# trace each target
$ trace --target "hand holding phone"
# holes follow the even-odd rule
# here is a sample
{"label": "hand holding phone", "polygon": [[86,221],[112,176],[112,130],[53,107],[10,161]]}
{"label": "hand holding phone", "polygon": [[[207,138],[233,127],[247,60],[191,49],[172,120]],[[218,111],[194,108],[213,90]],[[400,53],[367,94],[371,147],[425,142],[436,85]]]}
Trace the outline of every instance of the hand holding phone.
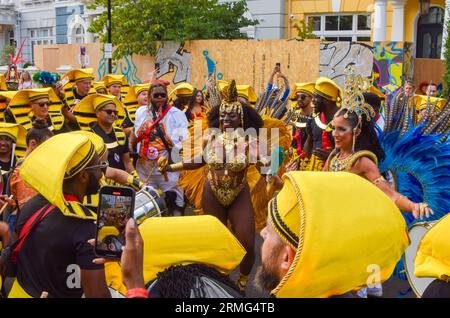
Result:
{"label": "hand holding phone", "polygon": [[100,189],[99,200],[99,204],[97,216],[97,227],[94,252],[98,257],[118,259],[122,254],[122,247],[125,246],[125,228],[128,220],[134,216],[135,191],[132,188],[126,187],[105,186]]}

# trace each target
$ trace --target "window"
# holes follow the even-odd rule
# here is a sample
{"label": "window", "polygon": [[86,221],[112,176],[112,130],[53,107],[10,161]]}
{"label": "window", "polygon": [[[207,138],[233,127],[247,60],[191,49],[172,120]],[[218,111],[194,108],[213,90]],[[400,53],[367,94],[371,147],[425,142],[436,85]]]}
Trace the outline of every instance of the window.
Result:
{"label": "window", "polygon": [[84,27],[80,24],[73,29],[72,34],[72,43],[81,44],[85,42],[85,32]]}
{"label": "window", "polygon": [[38,28],[34,29],[29,29],[29,32],[32,45],[38,45],[42,44],[46,45],[48,44],[52,44],[54,40],[53,33],[53,28]]}
{"label": "window", "polygon": [[324,14],[322,15],[315,15],[307,16],[307,22],[312,23],[313,29],[313,33],[318,37],[327,41],[370,41],[371,33],[371,14]]}

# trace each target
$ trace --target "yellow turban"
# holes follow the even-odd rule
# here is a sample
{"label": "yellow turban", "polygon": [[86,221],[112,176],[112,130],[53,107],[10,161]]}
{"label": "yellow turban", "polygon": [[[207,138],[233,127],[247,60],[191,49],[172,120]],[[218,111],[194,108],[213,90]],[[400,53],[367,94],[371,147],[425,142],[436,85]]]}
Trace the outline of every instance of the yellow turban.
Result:
{"label": "yellow turban", "polygon": [[176,95],[176,97],[189,97],[193,94],[194,90],[194,88],[191,84],[184,82],[186,83],[182,83],[177,86],[171,91],[169,95],[169,99],[174,99]]}
{"label": "yellow turban", "polygon": [[132,86],[129,90],[128,93],[125,98],[124,101],[125,106],[136,105],[137,105],[137,98],[139,94],[145,91],[149,91],[150,86],[150,82],[146,84],[140,84]]}
{"label": "yellow turban", "polygon": [[393,201],[374,185],[355,174],[343,172],[291,172],[284,175],[285,184],[279,193],[269,204],[269,220],[274,229],[287,244],[297,252],[290,269],[272,293],[278,297],[326,297],[342,294],[366,286],[375,264],[379,270],[379,277],[383,282],[390,277],[398,261],[409,243],[405,221]]}
{"label": "yellow turban", "polygon": [[82,130],[90,130],[90,124],[97,121],[95,114],[95,112],[106,105],[111,103],[115,105],[118,112],[118,116],[116,121],[116,125],[119,126],[122,124],[125,118],[125,112],[124,108],[122,104],[115,96],[111,95],[107,95],[95,93],[84,98],[74,107],[73,112],[77,119],[79,125]]}
{"label": "yellow turban", "polygon": [[93,87],[96,92],[98,92],[98,90],[103,89],[106,91],[107,91],[107,89],[105,83],[106,82],[100,81],[98,82],[93,82]]}
{"label": "yellow turban", "polygon": [[8,106],[16,122],[17,123],[23,126],[28,130],[32,128],[31,118],[33,115],[31,106],[29,104],[33,101],[42,98],[49,98],[49,105],[48,109],[51,119],[53,125],[56,130],[60,130],[64,123],[64,119],[61,112],[62,110],[63,104],[52,88],[37,88],[35,89],[26,89],[15,92],[14,96],[11,99]]}
{"label": "yellow turban", "polygon": [[26,144],[26,140],[27,130],[19,124],[5,123],[0,123],[0,136],[4,136],[8,137],[16,144],[15,149],[15,153],[20,160],[25,154],[27,145]]}
{"label": "yellow turban", "polygon": [[425,235],[420,243],[416,256],[414,264],[414,273],[416,277],[433,277],[445,281],[449,281],[450,277],[450,241],[449,237],[450,229],[450,215],[447,215],[437,222]]}
{"label": "yellow turban", "polygon": [[95,154],[94,146],[88,138],[79,134],[67,133],[62,133],[54,136],[44,142],[25,158],[19,172],[22,179],[43,196],[52,204],[58,207],[61,212],[66,216],[78,218],[96,220],[96,215],[77,202],[71,201],[66,201],[63,195],[63,185],[64,179],[71,177],[83,170],[91,161]]}
{"label": "yellow turban", "polygon": [[125,76],[121,74],[109,74],[104,77],[103,78],[102,80],[108,88],[112,85],[115,84],[125,85],[128,84]]}
{"label": "yellow turban", "polygon": [[103,139],[98,135],[92,132],[83,130],[79,130],[70,132],[72,134],[76,134],[85,136],[89,138],[89,139],[93,144],[95,148],[96,153],[97,153],[99,158],[102,158],[105,153],[107,149]]}
{"label": "yellow turban", "polygon": [[290,97],[290,99],[292,99],[296,97],[297,93],[303,93],[313,96],[314,94],[315,83],[313,82],[308,82],[304,83],[295,83],[291,90],[292,90]]}
{"label": "yellow turban", "polygon": [[339,105],[342,100],[343,93],[341,89],[335,82],[328,78],[324,77],[320,77],[316,82],[315,84],[314,93],[328,100],[330,100],[338,103]]}
{"label": "yellow turban", "polygon": [[255,104],[258,98],[258,97],[253,87],[249,85],[236,85],[237,90],[238,92],[238,96],[247,99],[250,104]]}
{"label": "yellow turban", "polygon": [[86,80],[94,80],[93,69],[91,68],[87,68],[85,69],[78,69],[72,70],[67,73],[63,76],[62,81],[67,81],[66,85],[63,88],[68,89],[72,87],[78,82]]}

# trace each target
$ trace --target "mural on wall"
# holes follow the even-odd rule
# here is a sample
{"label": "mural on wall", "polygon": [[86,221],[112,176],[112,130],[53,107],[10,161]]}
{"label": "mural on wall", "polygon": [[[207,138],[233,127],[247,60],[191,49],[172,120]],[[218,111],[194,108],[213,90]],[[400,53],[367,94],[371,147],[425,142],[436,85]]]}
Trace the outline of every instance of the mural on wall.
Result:
{"label": "mural on wall", "polygon": [[[132,56],[124,56],[121,60],[117,61],[113,61],[112,74],[121,74],[125,76],[129,85],[133,85],[142,83],[137,74],[138,70],[136,63],[134,61]],[[101,79],[108,74],[108,59],[103,58],[99,61],[99,65],[97,73],[99,79]]]}
{"label": "mural on wall", "polygon": [[374,85],[387,94],[394,93],[398,88],[402,86],[402,82],[404,73],[403,69],[404,55],[404,42],[374,42],[374,57],[373,61],[374,77]]}
{"label": "mural on wall", "polygon": [[324,76],[330,78],[343,88],[344,86],[344,71],[348,65],[354,65],[357,74],[367,78],[371,78],[373,69],[373,60],[374,56],[373,49],[371,46],[362,43],[340,42],[334,42],[330,43],[320,43],[320,76]]}
{"label": "mural on wall", "polygon": [[167,74],[175,72],[172,82],[175,84],[182,82],[191,82],[191,53],[184,49],[184,43],[181,44],[176,42],[163,42],[157,53],[156,58],[155,64],[159,66],[159,71],[156,78],[160,78]]}

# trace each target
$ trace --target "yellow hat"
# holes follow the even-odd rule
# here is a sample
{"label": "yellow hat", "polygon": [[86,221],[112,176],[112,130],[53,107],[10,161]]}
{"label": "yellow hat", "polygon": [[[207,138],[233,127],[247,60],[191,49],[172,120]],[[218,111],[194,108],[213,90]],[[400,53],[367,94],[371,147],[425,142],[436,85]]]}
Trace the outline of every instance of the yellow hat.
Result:
{"label": "yellow hat", "polygon": [[11,111],[16,122],[28,130],[32,128],[31,119],[33,115],[32,107],[28,104],[34,100],[42,98],[49,98],[50,104],[48,108],[49,114],[53,125],[56,130],[60,130],[64,123],[64,118],[61,112],[63,104],[52,88],[38,88],[34,89],[26,89],[19,91],[17,91],[11,99],[8,107]]}
{"label": "yellow hat", "polygon": [[5,118],[4,113],[9,104],[10,101],[14,95],[18,92],[16,91],[0,91],[0,122],[4,122],[6,121]]}
{"label": "yellow hat", "polygon": [[104,89],[106,92],[107,90],[105,83],[106,82],[100,81],[98,82],[94,82],[92,83],[93,87],[97,93],[99,89]]}
{"label": "yellow hat", "polygon": [[303,93],[313,96],[314,94],[315,83],[313,82],[307,82],[305,83],[295,83],[293,87],[292,86],[292,91],[290,97],[290,99],[292,99],[296,97],[297,93]]}
{"label": "yellow hat", "polygon": [[94,68],[87,68],[85,69],[78,69],[72,70],[66,73],[61,80],[63,82],[67,81],[67,82],[64,87],[66,90],[69,89],[74,86],[77,82],[85,80],[94,80],[93,69]]}
{"label": "yellow hat", "polygon": [[431,111],[439,111],[443,109],[446,103],[446,99],[435,97],[429,97],[425,95],[414,95],[413,100],[416,110],[422,110],[426,108],[428,104],[428,99],[430,103],[430,104],[435,106],[435,109]]}
{"label": "yellow hat", "polygon": [[127,80],[125,76],[121,74],[109,74],[105,76],[104,76],[102,80],[108,88],[112,85],[115,84],[125,85],[128,84]]}
{"label": "yellow hat", "polygon": [[176,95],[176,97],[191,97],[194,91],[194,87],[190,84],[185,82],[186,83],[182,83],[177,86],[171,91],[169,95],[169,99],[174,99]]}
{"label": "yellow hat", "polygon": [[[392,200],[373,184],[355,174],[344,172],[290,172],[283,176],[285,183],[282,189],[269,204],[269,220],[274,229],[287,244],[297,252],[290,269],[272,293],[278,297],[326,297],[342,294],[366,286],[374,265],[379,266],[379,276],[382,282],[390,277],[399,259],[409,244],[406,224],[400,212]],[[327,200],[323,198],[323,193],[327,193]]]}
{"label": "yellow hat", "polygon": [[101,94],[96,93],[96,94],[89,95],[82,99],[73,109],[73,113],[77,119],[79,125],[82,130],[90,130],[90,124],[91,124],[97,121],[95,114],[96,111],[106,105],[111,103],[115,104],[118,114],[116,122],[115,122],[117,126],[121,126],[125,118],[125,111],[123,106],[119,100],[115,96],[111,95],[107,95]]}
{"label": "yellow hat", "polygon": [[450,226],[450,215],[447,215],[438,221],[425,235],[420,243],[414,262],[414,273],[416,277],[431,277],[446,281],[450,280],[450,242],[449,238]]}
{"label": "yellow hat", "polygon": [[7,89],[6,80],[3,74],[0,74],[0,91],[6,91]]}
{"label": "yellow hat", "polygon": [[5,136],[10,138],[15,144],[15,153],[18,158],[21,159],[24,157],[26,150],[27,145],[26,144],[26,140],[27,130],[19,124],[5,123],[0,123],[0,136]]}
{"label": "yellow hat", "polygon": [[58,207],[62,213],[66,216],[78,218],[96,220],[96,215],[77,202],[71,201],[66,201],[62,191],[64,179],[73,176],[87,166],[91,161],[95,154],[94,146],[87,137],[78,134],[68,133],[63,133],[53,136],[44,142],[25,158],[19,172],[21,178],[29,185],[41,194],[52,204]]}
{"label": "yellow hat", "polygon": [[238,92],[238,96],[247,99],[250,104],[255,104],[258,98],[258,97],[253,87],[249,85],[236,85],[237,90]]}
{"label": "yellow hat", "polygon": [[315,84],[314,93],[328,100],[334,101],[335,102],[339,105],[342,100],[343,93],[342,90],[335,82],[328,78],[324,77],[320,77],[316,82]]}
{"label": "yellow hat", "polygon": [[107,148],[105,144],[103,139],[98,135],[92,132],[83,130],[76,130],[78,131],[73,131],[69,133],[74,134],[82,135],[88,137],[91,142],[93,143],[95,150],[98,155],[99,158],[102,158],[106,152]]}
{"label": "yellow hat", "polygon": [[138,84],[131,87],[128,92],[124,100],[124,103],[126,107],[133,105],[137,105],[137,98],[139,94],[145,91],[149,91],[150,87],[150,83],[145,83],[147,84]]}

